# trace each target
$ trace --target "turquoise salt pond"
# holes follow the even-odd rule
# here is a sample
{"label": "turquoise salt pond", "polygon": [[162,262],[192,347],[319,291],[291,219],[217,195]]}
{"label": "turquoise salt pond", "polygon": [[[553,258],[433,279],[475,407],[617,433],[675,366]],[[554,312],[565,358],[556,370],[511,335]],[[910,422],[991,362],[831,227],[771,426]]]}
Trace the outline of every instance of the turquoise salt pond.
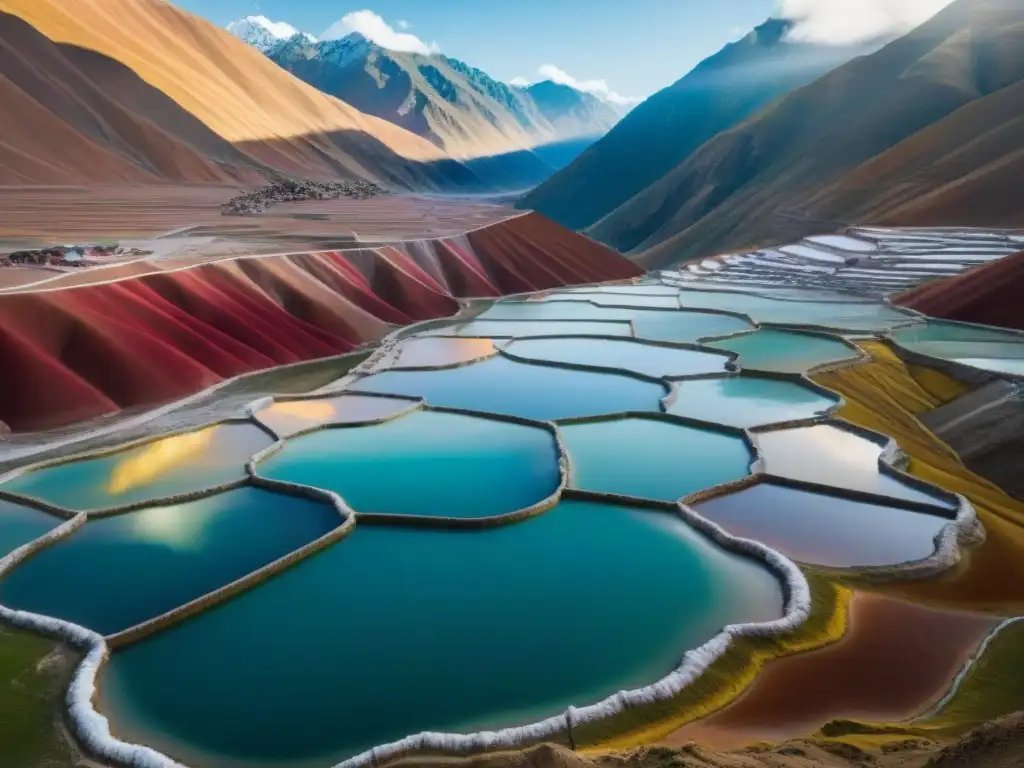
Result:
{"label": "turquoise salt pond", "polygon": [[715,522],[734,535],[759,541],[799,562],[835,568],[847,568],[859,566],[891,566],[927,558],[935,552],[935,539],[943,527],[951,522],[948,511],[937,509],[931,514],[833,496],[762,482],[753,487],[695,505],[696,512]]}
{"label": "turquoise salt pond", "polygon": [[790,373],[804,373],[816,367],[846,361],[855,361],[858,355],[856,350],[837,340],[819,336],[772,329],[762,329],[755,332],[725,340],[708,342],[710,347],[739,353],[737,363],[741,368]]}
{"label": "turquoise salt pond", "polygon": [[725,373],[730,359],[729,354],[666,346],[634,340],[569,337],[557,338],[512,340],[503,350],[510,356],[527,361],[577,365],[616,370],[626,370],[654,377],[677,377]]}
{"label": "turquoise salt pond", "polygon": [[747,442],[741,436],[688,426],[666,419],[625,418],[591,423],[563,425],[559,428],[570,455],[572,470],[571,487],[583,490],[667,501],[675,501],[696,491],[740,479],[748,474],[753,455]]}
{"label": "turquoise salt pond", "polygon": [[58,541],[30,558],[0,581],[0,603],[15,608],[61,618],[108,635],[153,618],[223,586],[319,538],[342,523],[339,513],[330,505],[246,487],[185,504],[151,508],[90,521],[67,538]]}
{"label": "turquoise salt pond", "polygon": [[759,562],[725,552],[669,513],[566,500],[548,513],[516,524],[472,532],[446,532],[360,525],[345,539],[247,593],[164,632],[115,652],[103,677],[99,710],[111,718],[119,737],[147,743],[199,768],[249,765],[328,766],[371,747],[425,730],[460,732],[524,724],[658,680],[679,665],[683,653],[710,640],[728,623],[769,621],[783,615],[781,583]]}
{"label": "turquoise salt pond", "polygon": [[416,407],[419,403],[414,400],[355,395],[343,395],[335,397],[280,401],[257,412],[254,416],[281,438],[322,425],[367,422],[390,418]]}
{"label": "turquoise salt pond", "polygon": [[496,347],[492,340],[485,338],[432,337],[428,336],[419,338],[407,338],[394,345],[373,367],[374,371],[397,367],[402,369],[460,365],[495,355]]}
{"label": "turquoise salt pond", "polygon": [[4,491],[39,499],[54,506],[77,511],[88,511],[138,504],[169,496],[197,492],[241,480],[245,477],[244,465],[248,458],[274,442],[269,434],[253,424],[225,424],[148,442],[128,449],[32,471],[16,477],[0,486]]}
{"label": "turquoise salt pond", "polygon": [[[575,299],[559,297],[544,301],[508,301],[496,303],[482,314],[479,321],[518,320],[542,321],[542,325],[560,327],[559,320],[632,322],[635,337],[655,341],[678,342],[695,342],[702,338],[723,335],[751,330],[752,326],[746,320],[732,315],[667,309],[620,308],[597,305],[592,299],[606,301],[605,297],[579,297]],[[576,333],[570,329],[560,333],[546,333],[541,335],[572,335]],[[616,296],[608,295],[607,303],[614,303]],[[516,332],[516,336],[523,337],[531,334]]]}
{"label": "turquoise salt pond", "polygon": [[966,324],[929,320],[927,324],[899,331],[895,336],[897,343],[913,351],[999,374],[1024,375],[1024,333]]}
{"label": "turquoise salt pond", "polygon": [[674,310],[679,308],[677,294],[673,292],[668,294],[652,295],[634,292],[627,293],[591,292],[575,292],[557,293],[544,297],[541,301],[558,301],[567,299],[571,300],[578,298],[585,301],[590,301],[600,306],[620,308],[624,307],[646,309],[665,309]]}
{"label": "turquoise salt pond", "polygon": [[1012,356],[1019,354],[1013,351],[1024,345],[1024,332],[1018,332],[985,326],[929,319],[927,323],[898,331],[894,335],[899,342],[907,344],[932,343],[969,343],[976,346],[982,344],[997,344],[1012,352]]}
{"label": "turquoise salt pond", "polygon": [[757,439],[763,458],[763,472],[777,476],[895,498],[910,502],[941,507],[955,512],[959,505],[947,495],[920,490],[909,482],[883,472],[879,466],[885,438],[879,444],[848,430],[829,423],[757,434]]}
{"label": "turquoise salt pond", "polygon": [[549,298],[560,297],[567,295],[615,295],[638,296],[675,296],[679,292],[672,287],[653,283],[635,283],[637,284],[603,285],[594,285],[553,290],[537,294],[532,298],[536,300],[545,300]]}
{"label": "turquoise salt pond", "polygon": [[668,389],[661,384],[609,373],[598,373],[516,362],[502,356],[457,368],[424,372],[390,371],[372,375],[355,382],[350,388],[355,391],[388,393],[423,398],[430,405],[481,411],[545,421],[632,411],[660,411],[660,400],[668,394]]}
{"label": "turquoise salt pond", "polygon": [[1024,355],[1021,359],[1003,358],[952,357],[948,358],[954,362],[991,372],[1024,377]]}
{"label": "turquoise salt pond", "polygon": [[801,419],[807,419],[824,414],[839,403],[838,399],[807,385],[798,382],[743,375],[722,378],[679,382],[677,397],[666,408],[668,413],[740,428],[749,428]]}
{"label": "turquoise salt pond", "polygon": [[559,456],[554,435],[543,428],[449,413],[417,411],[379,425],[326,429],[297,438],[257,466],[260,476],[336,491],[356,512],[471,518],[502,515],[525,509],[550,497],[559,488]]}
{"label": "turquoise salt pond", "polygon": [[714,308],[747,314],[757,322],[799,325],[801,324],[841,329],[881,331],[912,322],[916,316],[881,303],[789,301],[747,295],[729,294],[713,291],[685,290],[680,293],[680,305],[687,308],[702,309]]}
{"label": "turquoise salt pond", "polygon": [[0,558],[56,528],[64,521],[57,517],[32,508],[13,503],[0,499]]}
{"label": "turquoise salt pond", "polygon": [[586,335],[618,336],[627,337],[633,336],[633,331],[627,320],[591,321],[576,321],[569,319],[561,321],[497,320],[481,319],[462,324],[456,324],[425,332],[424,336],[450,336],[493,338],[510,338],[519,336]]}

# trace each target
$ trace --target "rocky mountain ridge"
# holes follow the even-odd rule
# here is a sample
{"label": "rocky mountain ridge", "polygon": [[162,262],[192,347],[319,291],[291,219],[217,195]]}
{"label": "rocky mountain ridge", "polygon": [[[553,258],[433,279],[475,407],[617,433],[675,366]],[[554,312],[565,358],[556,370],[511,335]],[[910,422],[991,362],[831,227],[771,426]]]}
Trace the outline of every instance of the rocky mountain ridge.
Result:
{"label": "rocky mountain ridge", "polygon": [[[272,61],[308,84],[359,109],[425,137],[454,156],[466,159],[501,155],[551,144],[602,136],[621,118],[621,109],[589,93],[548,81],[521,88],[492,78],[486,72],[446,55],[393,51],[375,43],[355,31],[344,38],[318,41],[311,36],[299,32],[267,45],[263,35],[239,36],[265,53]],[[248,31],[239,21],[227,28],[235,33]]]}

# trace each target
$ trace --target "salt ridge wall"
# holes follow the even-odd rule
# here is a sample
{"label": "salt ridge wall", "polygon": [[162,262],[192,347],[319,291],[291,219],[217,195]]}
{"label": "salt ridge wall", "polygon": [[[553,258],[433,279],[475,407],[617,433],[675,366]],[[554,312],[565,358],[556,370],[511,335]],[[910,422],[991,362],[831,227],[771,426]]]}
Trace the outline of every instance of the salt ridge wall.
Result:
{"label": "salt ridge wall", "polygon": [[16,431],[46,429],[132,407],[140,407],[181,398],[223,380],[255,370],[343,353],[384,336],[394,326],[456,314],[460,298],[483,297],[639,276],[640,270],[616,253],[534,214],[516,217],[454,238],[405,242],[376,248],[234,259],[166,271],[151,263],[149,274],[118,279],[117,268],[101,273],[107,282],[60,289],[0,293],[0,420]]}

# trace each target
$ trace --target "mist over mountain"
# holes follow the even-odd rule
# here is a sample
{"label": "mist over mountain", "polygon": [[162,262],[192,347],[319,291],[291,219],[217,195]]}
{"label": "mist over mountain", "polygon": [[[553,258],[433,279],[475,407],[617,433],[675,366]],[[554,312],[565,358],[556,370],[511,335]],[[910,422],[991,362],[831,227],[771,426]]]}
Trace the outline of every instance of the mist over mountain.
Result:
{"label": "mist over mountain", "polygon": [[524,90],[533,101],[542,115],[560,136],[567,137],[603,135],[613,128],[623,116],[625,109],[611,104],[592,94],[580,91],[568,85],[556,83],[550,79],[532,84]]}
{"label": "mist over mountain", "polygon": [[579,159],[526,197],[522,205],[542,212],[566,225],[580,230],[590,226],[664,175],[708,139],[746,119],[776,99],[811,82],[854,57],[877,49],[882,41],[853,46],[832,46],[789,42],[788,35],[794,27],[793,22],[772,18],[738,41],[728,45],[672,85],[660,91],[635,108],[603,138],[588,149]]}
{"label": "mist over mountain", "polygon": [[1020,179],[1024,177],[1024,51],[1024,4],[1010,0],[958,0],[921,26],[870,55],[859,57],[771,105],[749,120],[715,136],[653,184],[589,229],[588,234],[653,266],[745,246],[779,242],[814,232],[829,231],[854,222],[1007,226],[1020,221]]}

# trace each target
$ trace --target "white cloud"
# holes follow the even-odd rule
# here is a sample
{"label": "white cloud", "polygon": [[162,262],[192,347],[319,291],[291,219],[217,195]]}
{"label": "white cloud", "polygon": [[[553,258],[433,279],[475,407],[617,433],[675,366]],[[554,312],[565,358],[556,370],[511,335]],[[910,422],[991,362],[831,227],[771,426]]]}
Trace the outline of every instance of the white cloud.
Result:
{"label": "white cloud", "polygon": [[407,20],[402,19],[397,22],[398,28],[402,30],[408,30],[411,25]]}
{"label": "white cloud", "polygon": [[519,77],[512,78],[509,82],[510,85],[517,87],[524,88],[528,87],[532,84],[531,81],[524,77],[519,76]]}
{"label": "white cloud", "polygon": [[639,103],[642,99],[620,95],[612,90],[604,79],[581,81],[554,65],[550,64],[545,64],[538,68],[538,73],[544,78],[563,85],[567,85],[583,92],[590,93],[610,103],[620,105],[633,105]]}
{"label": "white cloud", "polygon": [[884,36],[904,34],[929,19],[952,2],[952,0],[780,0],[779,16],[796,21],[796,26],[790,36],[794,40],[837,45],[856,43]]}
{"label": "white cloud", "polygon": [[427,55],[441,52],[439,46],[433,42],[428,44],[413,34],[397,31],[375,12],[368,10],[361,10],[348,14],[330,27],[320,36],[323,41],[340,39],[354,32],[358,32],[373,43],[393,51],[415,53]]}
{"label": "white cloud", "polygon": [[268,30],[274,36],[281,39],[288,39],[299,32],[296,28],[284,22],[273,22],[263,15],[258,16],[248,17],[248,20],[254,22]]}

